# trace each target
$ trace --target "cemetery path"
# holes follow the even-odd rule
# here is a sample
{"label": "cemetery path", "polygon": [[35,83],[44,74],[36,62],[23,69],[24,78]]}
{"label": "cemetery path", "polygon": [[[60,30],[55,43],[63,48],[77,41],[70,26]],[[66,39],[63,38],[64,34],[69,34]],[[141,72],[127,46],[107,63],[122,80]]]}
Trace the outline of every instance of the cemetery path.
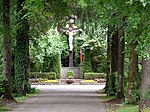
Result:
{"label": "cemetery path", "polygon": [[19,105],[11,110],[10,112],[106,112],[106,108],[105,106],[100,99],[99,94],[97,91],[100,89],[104,88],[104,85],[59,85],[52,87],[54,86],[44,86],[40,85],[42,86],[33,86],[41,90],[41,92],[37,95],[28,99],[22,104]]}

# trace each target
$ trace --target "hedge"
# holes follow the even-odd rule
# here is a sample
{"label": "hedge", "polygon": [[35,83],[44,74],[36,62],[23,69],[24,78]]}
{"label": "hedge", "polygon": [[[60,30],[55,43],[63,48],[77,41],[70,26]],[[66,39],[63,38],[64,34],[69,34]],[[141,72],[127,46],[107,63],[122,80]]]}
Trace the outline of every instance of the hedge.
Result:
{"label": "hedge", "polygon": [[30,78],[36,78],[49,79],[53,80],[59,78],[57,77],[55,72],[30,72]]}
{"label": "hedge", "polygon": [[67,73],[67,77],[70,78],[74,78],[74,71],[68,70]]}
{"label": "hedge", "polygon": [[105,78],[105,73],[94,73],[90,72],[92,73],[84,73],[84,79],[93,79],[91,80],[95,79],[98,79]]}
{"label": "hedge", "polygon": [[82,72],[85,73],[94,72],[92,71],[92,67],[91,60],[92,62],[90,50],[89,49],[85,49],[85,54],[83,63],[82,68]]}
{"label": "hedge", "polygon": [[60,54],[59,53],[57,54],[56,55],[52,57],[51,63],[50,66],[51,64],[50,68],[50,72],[55,72],[56,73],[56,77],[59,78],[60,78],[61,68],[60,58]]}

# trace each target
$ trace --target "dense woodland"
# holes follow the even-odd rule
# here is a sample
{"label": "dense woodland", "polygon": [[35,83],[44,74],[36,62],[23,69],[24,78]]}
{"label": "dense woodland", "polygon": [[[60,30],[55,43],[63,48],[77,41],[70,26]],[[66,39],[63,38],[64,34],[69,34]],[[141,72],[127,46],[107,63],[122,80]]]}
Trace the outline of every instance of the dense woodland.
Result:
{"label": "dense woodland", "polygon": [[83,73],[92,72],[107,73],[105,91],[107,95],[114,96],[121,101],[125,101],[131,104],[139,104],[140,110],[141,112],[145,108],[150,107],[150,97],[149,99],[150,91],[150,49],[150,1],[148,0],[16,0],[1,0],[0,3],[1,8],[0,21],[0,47],[1,45],[0,54],[0,93],[3,99],[12,100],[15,95],[22,96],[20,95],[25,95],[31,91],[29,80],[28,82],[30,72],[54,72],[58,75],[60,75],[60,69],[64,66],[68,66],[68,44],[67,35],[61,31],[65,26],[71,15],[76,15],[75,23],[78,27],[83,29],[82,34],[76,34],[74,41],[74,66],[79,66],[79,56],[80,48],[83,47],[84,59],[82,66]]}

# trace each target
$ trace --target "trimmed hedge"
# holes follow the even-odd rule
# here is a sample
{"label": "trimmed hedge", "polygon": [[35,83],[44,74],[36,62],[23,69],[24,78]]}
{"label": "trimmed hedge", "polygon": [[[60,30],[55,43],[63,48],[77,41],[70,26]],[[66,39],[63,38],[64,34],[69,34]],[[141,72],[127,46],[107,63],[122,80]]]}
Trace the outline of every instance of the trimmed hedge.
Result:
{"label": "trimmed hedge", "polygon": [[68,70],[67,73],[67,77],[70,78],[74,78],[74,71]]}
{"label": "trimmed hedge", "polygon": [[57,79],[57,76],[55,72],[30,72],[30,78],[38,78],[47,79],[51,79],[52,80]]}
{"label": "trimmed hedge", "polygon": [[51,62],[50,66],[51,64],[50,68],[50,72],[55,72],[56,74],[56,78],[59,79],[60,78],[61,68],[60,58],[60,54],[59,53],[57,54],[56,55],[52,57]]}
{"label": "trimmed hedge", "polygon": [[91,57],[91,53],[89,49],[85,49],[84,53],[85,51],[84,59],[82,67],[82,72],[85,73],[93,72],[92,69],[92,63],[91,65],[92,60]]}
{"label": "trimmed hedge", "polygon": [[84,73],[84,79],[89,79],[93,80],[94,79],[98,79],[105,78],[105,73],[94,73],[90,72],[92,73]]}

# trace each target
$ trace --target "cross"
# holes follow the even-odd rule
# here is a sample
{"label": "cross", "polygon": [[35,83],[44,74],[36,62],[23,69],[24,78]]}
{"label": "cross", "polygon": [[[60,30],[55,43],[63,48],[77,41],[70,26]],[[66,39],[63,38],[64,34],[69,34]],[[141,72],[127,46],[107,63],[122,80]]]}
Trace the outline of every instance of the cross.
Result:
{"label": "cross", "polygon": [[73,41],[74,37],[72,36],[74,36],[76,32],[81,31],[81,29],[77,28],[68,28],[70,29],[65,31],[68,33],[69,37],[69,51],[72,51],[73,49]]}
{"label": "cross", "polygon": [[78,27],[73,24],[74,22],[74,20],[72,19],[70,19],[69,23],[68,23],[63,31],[66,32],[66,33],[69,37],[69,52],[70,50],[69,55],[69,67],[73,67],[73,41],[74,37],[73,37],[76,33],[77,32],[82,31],[82,29],[78,28],[76,28]]}

